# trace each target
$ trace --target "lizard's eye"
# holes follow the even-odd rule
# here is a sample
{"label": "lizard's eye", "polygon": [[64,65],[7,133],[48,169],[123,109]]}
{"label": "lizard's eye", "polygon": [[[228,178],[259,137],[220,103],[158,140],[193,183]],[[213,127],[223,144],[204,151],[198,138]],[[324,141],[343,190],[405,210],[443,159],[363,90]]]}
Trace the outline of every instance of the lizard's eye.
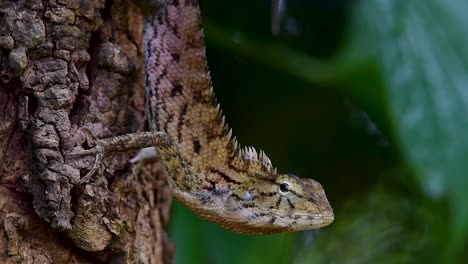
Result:
{"label": "lizard's eye", "polygon": [[282,196],[293,197],[290,195],[294,195],[301,193],[301,189],[302,191],[300,179],[297,176],[285,174],[286,175],[279,175],[275,180],[275,184],[277,189],[276,193]]}
{"label": "lizard's eye", "polygon": [[280,192],[284,194],[288,193],[290,189],[290,185],[287,183],[281,183],[279,186],[279,188]]}

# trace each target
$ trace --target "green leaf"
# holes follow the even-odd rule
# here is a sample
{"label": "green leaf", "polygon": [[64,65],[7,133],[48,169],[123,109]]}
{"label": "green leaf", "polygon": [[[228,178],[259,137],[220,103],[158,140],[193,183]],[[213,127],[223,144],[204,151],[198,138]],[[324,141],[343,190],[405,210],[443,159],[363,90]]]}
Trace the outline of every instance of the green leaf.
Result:
{"label": "green leaf", "polygon": [[447,228],[450,232],[450,240],[447,246],[447,256],[453,258],[463,248],[463,244],[468,228],[468,194],[466,190],[468,184],[468,88],[468,26],[468,2],[461,0],[440,1],[436,0],[417,1],[397,0],[392,1],[382,0],[364,0],[355,6],[351,34],[351,48],[349,54],[365,54],[374,53],[377,65],[381,69],[388,109],[390,122],[403,157],[426,194],[434,198],[447,197],[450,205],[452,224]]}

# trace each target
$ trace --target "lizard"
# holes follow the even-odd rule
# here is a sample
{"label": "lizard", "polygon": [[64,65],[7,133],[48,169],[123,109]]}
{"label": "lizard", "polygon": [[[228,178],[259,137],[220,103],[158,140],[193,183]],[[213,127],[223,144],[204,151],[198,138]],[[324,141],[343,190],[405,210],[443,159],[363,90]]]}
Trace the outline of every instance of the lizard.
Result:
{"label": "lizard", "polygon": [[214,94],[207,62],[200,10],[198,0],[168,0],[156,13],[145,16],[144,29],[145,69],[145,83],[147,106],[147,114],[150,131],[129,134],[98,140],[95,147],[82,151],[81,155],[95,155],[96,159],[93,168],[81,179],[84,184],[95,173],[105,155],[112,152],[134,150],[146,147],[157,147],[169,176],[168,182],[174,196],[182,203],[203,219],[212,222],[236,233],[254,235],[306,230],[326,226],[334,221],[334,215],[323,188],[317,181],[309,178],[300,178],[294,175],[278,173],[263,150],[258,152],[252,147],[241,147],[229,128]]}

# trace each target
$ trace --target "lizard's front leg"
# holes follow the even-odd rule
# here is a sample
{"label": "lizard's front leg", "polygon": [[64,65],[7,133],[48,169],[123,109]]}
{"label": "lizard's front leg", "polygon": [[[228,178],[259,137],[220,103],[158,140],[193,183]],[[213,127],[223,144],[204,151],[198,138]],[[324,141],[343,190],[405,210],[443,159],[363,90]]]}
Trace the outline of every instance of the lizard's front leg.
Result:
{"label": "lizard's front leg", "polygon": [[162,132],[142,132],[138,133],[135,133],[97,140],[96,146],[90,149],[69,153],[68,156],[82,156],[95,155],[96,157],[95,161],[91,170],[80,180],[80,184],[87,183],[101,165],[104,155],[114,152],[123,152],[142,149],[148,147],[155,147],[159,148],[164,160],[170,159],[175,159],[179,161],[179,165],[183,167],[183,164],[180,158],[180,155],[167,134]]}

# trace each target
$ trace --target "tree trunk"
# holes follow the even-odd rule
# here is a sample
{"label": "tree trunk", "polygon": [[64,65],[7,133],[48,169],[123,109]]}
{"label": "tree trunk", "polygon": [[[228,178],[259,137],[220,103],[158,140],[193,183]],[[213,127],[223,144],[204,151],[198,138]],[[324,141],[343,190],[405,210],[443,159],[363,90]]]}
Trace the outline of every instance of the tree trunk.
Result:
{"label": "tree trunk", "polygon": [[103,166],[88,184],[79,184],[79,180],[93,167],[94,157],[75,157],[66,155],[74,150],[93,147],[93,136],[100,138],[146,129],[143,78],[142,11],[130,1],[112,0],[2,0],[0,4],[0,176],[0,223],[4,224],[0,237],[0,263],[87,263],[106,262],[129,263],[172,263],[174,249],[163,228],[169,219],[171,195],[165,180],[165,173],[158,161],[130,165],[128,161],[134,153],[117,154],[105,158]]}

